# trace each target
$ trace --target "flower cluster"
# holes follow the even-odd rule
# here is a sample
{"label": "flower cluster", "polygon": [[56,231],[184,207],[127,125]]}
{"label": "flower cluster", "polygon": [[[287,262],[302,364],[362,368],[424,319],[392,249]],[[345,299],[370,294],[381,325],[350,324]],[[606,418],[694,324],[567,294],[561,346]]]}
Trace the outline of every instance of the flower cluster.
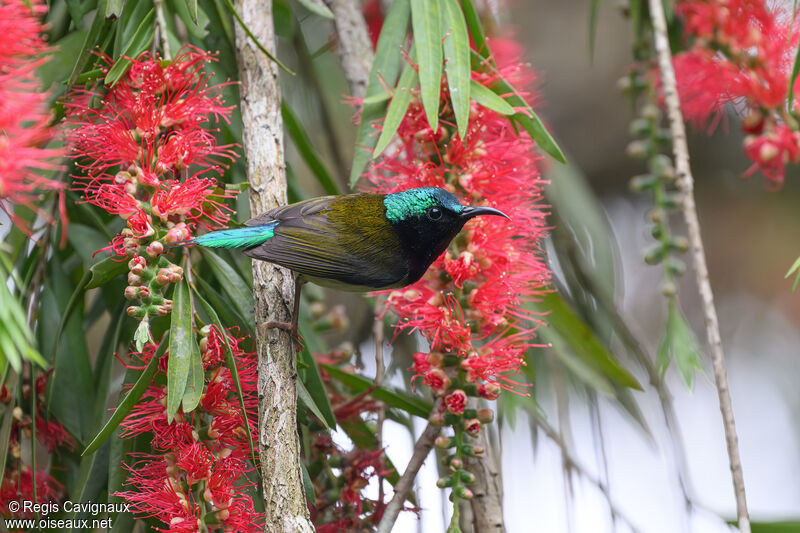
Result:
{"label": "flower cluster", "polygon": [[48,109],[49,92],[42,90],[35,71],[49,59],[44,56],[48,48],[42,37],[44,29],[40,17],[48,10],[41,0],[32,1],[18,0],[0,0],[0,207],[10,215],[15,222],[20,222],[5,202],[27,206],[47,218],[47,214],[37,211],[35,203],[41,191],[49,189],[61,190],[64,184],[43,174],[60,169],[56,159],[62,155],[61,148],[47,148],[47,144],[54,139],[57,133],[49,124],[51,118]]}
{"label": "flower cluster", "polygon": [[[187,239],[197,224],[209,228],[224,227],[233,211],[222,201],[235,195],[218,184],[209,174],[217,172],[236,156],[232,146],[220,146],[206,124],[211,118],[227,120],[232,108],[224,105],[221,94],[225,84],[210,85],[203,66],[214,59],[210,54],[193,48],[188,48],[168,63],[144,53],[134,61],[124,78],[111,88],[103,87],[77,91],[68,102],[69,122],[74,128],[69,135],[72,155],[83,174],[74,177],[74,188],[82,193],[86,201],[126,220],[127,227],[111,246],[116,256],[129,256],[138,251],[142,240],[162,240],[168,243]],[[97,109],[91,107],[93,98],[102,102]]]}
{"label": "flower cluster", "polygon": [[[236,195],[207,175],[221,170],[224,164],[236,156],[232,146],[219,146],[206,123],[213,118],[227,120],[232,108],[224,105],[221,94],[225,84],[211,85],[202,67],[214,57],[198,49],[188,48],[168,63],[144,53],[134,61],[123,79],[111,88],[99,87],[75,92],[67,104],[69,122],[73,127],[69,137],[73,157],[82,174],[74,177],[73,187],[82,193],[86,201],[126,220],[127,226],[107,247],[118,261],[128,260],[129,272],[125,297],[133,302],[126,312],[142,322],[136,338],[138,348],[150,339],[149,319],[171,313],[171,302],[164,295],[170,285],[182,279],[182,268],[169,261],[164,254],[167,244],[188,240],[197,224],[209,228],[224,227],[233,211],[223,201]],[[97,109],[90,105],[93,99],[101,101]],[[108,69],[109,58],[103,58]]]}
{"label": "flower cluster", "polygon": [[[453,427],[453,437],[441,436],[436,446],[456,449],[445,460],[452,473],[439,481],[439,487],[452,487],[451,500],[472,497],[465,485],[473,480],[472,474],[463,470],[463,457],[482,455],[481,446],[469,444],[467,436],[477,436],[482,425],[492,420],[491,411],[479,413],[469,405],[469,397],[496,398],[502,389],[527,394],[526,387],[518,378],[540,320],[529,308],[550,280],[538,243],[545,232],[545,214],[540,204],[543,183],[538,173],[535,144],[526,134],[519,135],[506,117],[471,101],[469,130],[463,139],[458,135],[447,88],[443,85],[439,131],[430,129],[418,92],[413,92],[410,106],[397,131],[398,141],[368,173],[368,189],[388,193],[420,186],[442,187],[459,197],[464,205],[497,207],[511,218],[481,217],[472,220],[421,280],[408,288],[388,292],[387,307],[399,316],[398,331],[419,331],[429,342],[430,350],[414,354],[413,370],[439,399],[438,410],[431,415],[431,422]],[[490,88],[502,77],[517,87],[526,87],[533,75],[519,64],[520,50],[514,42],[497,39],[493,40],[494,63],[487,61],[472,72],[472,79]]]}
{"label": "flower cluster", "polygon": [[[245,475],[254,468],[249,461],[250,445],[234,382],[229,369],[221,364],[225,358],[225,340],[216,328],[206,326],[200,329],[200,346],[205,374],[205,387],[198,407],[190,414],[179,412],[173,422],[168,422],[165,403],[167,393],[164,381],[157,376],[139,402],[121,424],[123,438],[132,438],[142,434],[151,434],[153,453],[136,456],[135,461],[127,466],[129,473],[127,484],[134,489],[117,493],[129,503],[139,517],[154,517],[166,524],[166,531],[174,532],[219,531],[247,532],[263,530],[263,516],[254,510],[252,498],[243,490],[251,484]],[[250,431],[255,432],[257,428],[256,368],[254,354],[244,352],[240,346],[241,339],[226,331],[227,340],[232,350],[239,374]],[[142,352],[131,354],[132,364],[146,364],[157,354],[158,346],[148,343]],[[168,352],[157,361],[161,377],[166,373]]]}
{"label": "flower cluster", "polygon": [[[76,446],[75,440],[57,420],[46,415],[46,386],[50,372],[37,376],[33,389],[26,377],[22,384],[22,405],[29,406],[32,393],[36,395],[37,412],[32,416],[19,406],[14,407],[12,413],[13,419],[8,444],[8,455],[0,491],[0,515],[6,518],[34,518],[35,514],[29,511],[11,512],[8,505],[12,502],[33,501],[35,479],[37,501],[58,502],[65,496],[64,487],[48,473],[46,468],[37,467],[35,478],[31,466],[25,462],[23,451],[23,442],[30,442],[33,435],[32,427],[35,423],[37,443],[46,447],[51,454],[58,449],[74,450]],[[12,399],[12,392],[3,384],[0,390],[0,402],[8,409]]]}
{"label": "flower cluster", "polygon": [[790,89],[792,61],[798,44],[798,33],[789,13],[785,13],[780,5],[761,0],[685,0],[676,4],[676,11],[683,20],[688,49],[674,57],[674,63],[683,112],[689,120],[699,124],[710,123],[711,127],[717,125],[725,104],[735,104],[744,116],[742,127],[747,136],[744,142],[744,152],[753,163],[744,176],[760,171],[775,187],[780,187],[784,180],[786,164],[800,162],[800,134],[798,130],[797,114],[800,110],[800,93],[797,80]]}

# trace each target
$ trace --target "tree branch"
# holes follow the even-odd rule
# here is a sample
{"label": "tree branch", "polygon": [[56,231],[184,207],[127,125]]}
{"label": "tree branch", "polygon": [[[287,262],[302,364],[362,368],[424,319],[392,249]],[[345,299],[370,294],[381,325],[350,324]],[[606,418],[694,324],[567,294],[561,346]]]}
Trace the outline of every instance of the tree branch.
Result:
{"label": "tree branch", "polygon": [[669,117],[678,182],[682,195],[682,209],[688,231],[688,236],[699,292],[701,296],[708,340],[725,433],[728,454],[736,501],[739,530],[743,533],[750,533],[750,525],[746,502],[746,496],[732,404],[728,384],[717,314],[715,308],[693,191],[694,181],[691,172],[685,129],[678,96],[662,0],[649,0],[650,13],[655,35],[655,43]]}
{"label": "tree branch", "polygon": [[[300,461],[300,448],[296,425],[297,394],[296,387],[296,373],[292,342],[288,332],[275,328],[257,327],[259,422],[259,451],[266,521],[264,530],[270,533],[306,533],[314,531],[309,515],[303,484]],[[264,54],[241,26],[236,26],[236,49],[239,72],[244,145],[250,188],[250,208],[253,216],[286,202],[287,196],[281,112],[281,99],[277,65]],[[294,281],[290,271],[265,262],[253,261],[255,313],[256,325],[269,321],[289,322],[294,297]],[[275,45],[271,0],[237,0],[236,8],[242,20],[252,31],[255,37],[274,55]]]}
{"label": "tree branch", "polygon": [[377,533],[389,533],[402,509],[408,493],[412,487],[417,474],[432,448],[441,428],[429,423],[414,446],[414,451],[405,471],[394,487],[394,495],[385,510],[377,529]]}
{"label": "tree branch", "polygon": [[359,99],[365,96],[370,71],[374,55],[365,20],[358,0],[324,0],[334,14],[334,20],[338,42],[338,52],[345,75],[349,85],[352,96]]}
{"label": "tree branch", "polygon": [[484,426],[477,439],[478,445],[483,446],[486,452],[481,458],[466,457],[465,463],[466,469],[475,476],[475,481],[469,487],[473,493],[473,497],[469,502],[472,508],[474,533],[506,533],[503,517],[502,492],[502,480],[493,454],[490,448],[490,443],[486,436],[488,428]]}

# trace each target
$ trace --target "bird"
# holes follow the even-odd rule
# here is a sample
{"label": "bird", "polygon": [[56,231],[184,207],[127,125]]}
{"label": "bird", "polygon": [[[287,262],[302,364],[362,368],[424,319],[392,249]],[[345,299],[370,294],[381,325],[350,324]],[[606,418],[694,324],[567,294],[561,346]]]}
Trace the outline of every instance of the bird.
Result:
{"label": "bird", "polygon": [[483,214],[511,218],[497,209],[486,206],[464,206],[452,192],[438,187],[418,187],[388,194],[362,193],[318,197],[271,209],[245,222],[243,227],[213,231],[176,244],[216,248],[241,249],[246,256],[288,268],[296,274],[295,295],[292,323],[270,322],[263,325],[289,330],[298,343],[297,320],[301,287],[306,282],[343,291],[364,292],[405,287],[418,281],[432,264],[446,249],[468,220]]}

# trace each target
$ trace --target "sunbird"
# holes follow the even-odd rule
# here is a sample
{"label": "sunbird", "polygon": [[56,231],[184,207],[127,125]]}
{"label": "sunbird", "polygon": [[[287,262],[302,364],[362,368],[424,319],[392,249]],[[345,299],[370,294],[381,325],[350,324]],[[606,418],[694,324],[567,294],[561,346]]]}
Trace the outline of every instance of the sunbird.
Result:
{"label": "sunbird", "polygon": [[422,187],[389,194],[363,193],[313,198],[286,206],[277,207],[247,221],[244,227],[209,232],[179,245],[191,244],[213,248],[239,248],[247,256],[286,267],[297,274],[292,324],[270,322],[264,325],[290,330],[297,341],[297,318],[301,285],[307,281],[344,291],[362,292],[403,287],[418,281],[430,266],[446,248],[468,220],[481,215],[509,216],[492,207],[472,207],[462,205],[456,196],[442,188]]}

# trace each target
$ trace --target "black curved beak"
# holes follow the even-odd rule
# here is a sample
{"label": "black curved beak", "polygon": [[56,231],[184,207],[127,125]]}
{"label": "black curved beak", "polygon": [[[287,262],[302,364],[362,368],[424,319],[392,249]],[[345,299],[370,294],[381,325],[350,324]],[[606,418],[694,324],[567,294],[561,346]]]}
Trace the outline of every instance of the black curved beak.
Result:
{"label": "black curved beak", "polygon": [[466,220],[473,218],[477,216],[486,215],[502,216],[510,220],[510,217],[504,213],[496,209],[489,207],[474,207],[468,206],[463,208],[460,214],[461,217]]}

